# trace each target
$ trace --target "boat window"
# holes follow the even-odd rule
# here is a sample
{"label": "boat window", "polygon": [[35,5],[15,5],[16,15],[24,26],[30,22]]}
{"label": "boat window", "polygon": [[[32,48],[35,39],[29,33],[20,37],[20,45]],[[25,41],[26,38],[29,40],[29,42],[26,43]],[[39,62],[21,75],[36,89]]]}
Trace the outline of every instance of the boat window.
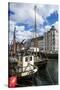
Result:
{"label": "boat window", "polygon": [[32,61],[32,57],[30,57],[30,61]]}
{"label": "boat window", "polygon": [[26,57],[25,59],[26,63],[28,61],[28,57]]}
{"label": "boat window", "polygon": [[22,62],[22,55],[20,59]]}

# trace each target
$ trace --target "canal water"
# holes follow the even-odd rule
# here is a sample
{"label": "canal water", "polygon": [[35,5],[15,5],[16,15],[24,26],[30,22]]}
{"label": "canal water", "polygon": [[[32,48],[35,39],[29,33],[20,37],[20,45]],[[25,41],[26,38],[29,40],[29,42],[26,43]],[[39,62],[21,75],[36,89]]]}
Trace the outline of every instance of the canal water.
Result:
{"label": "canal water", "polygon": [[[58,60],[56,60],[50,59],[50,61],[49,59],[45,68],[39,68],[38,72],[37,72],[36,76],[33,76],[32,80],[28,79],[30,80],[25,81],[24,79],[23,82],[23,86],[39,86],[52,85],[58,85]],[[28,81],[28,83],[26,82]]]}

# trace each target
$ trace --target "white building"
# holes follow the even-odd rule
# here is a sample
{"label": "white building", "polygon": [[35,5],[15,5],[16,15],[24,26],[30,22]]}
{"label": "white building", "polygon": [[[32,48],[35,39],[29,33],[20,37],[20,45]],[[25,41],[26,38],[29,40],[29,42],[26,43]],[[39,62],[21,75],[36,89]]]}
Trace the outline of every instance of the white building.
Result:
{"label": "white building", "polygon": [[35,38],[32,39],[28,41],[31,43],[27,43],[26,47],[27,45],[31,47],[36,47],[40,49],[38,50],[45,52],[50,52],[48,53],[53,52],[58,52],[58,30],[54,28],[56,27],[52,26],[50,30],[44,33],[44,35],[36,38]]}
{"label": "white building", "polygon": [[45,51],[50,52],[57,52],[58,50],[58,30],[54,28],[56,27],[52,26],[51,29],[44,34],[45,44]]}

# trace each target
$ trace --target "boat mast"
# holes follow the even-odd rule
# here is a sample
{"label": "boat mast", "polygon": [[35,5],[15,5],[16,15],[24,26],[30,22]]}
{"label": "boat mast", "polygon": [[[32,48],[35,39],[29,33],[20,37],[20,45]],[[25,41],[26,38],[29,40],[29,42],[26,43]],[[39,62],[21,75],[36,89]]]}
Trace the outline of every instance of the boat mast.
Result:
{"label": "boat mast", "polygon": [[15,33],[16,31],[16,27],[14,27],[14,31],[13,40],[13,56],[17,55],[16,54],[16,37]]}
{"label": "boat mast", "polygon": [[37,6],[35,4],[34,8],[35,12],[35,41],[36,53],[36,61],[37,59],[37,38],[36,34],[37,32],[36,21],[36,10]]}
{"label": "boat mast", "polygon": [[35,10],[35,39],[36,37],[36,4],[34,8]]}

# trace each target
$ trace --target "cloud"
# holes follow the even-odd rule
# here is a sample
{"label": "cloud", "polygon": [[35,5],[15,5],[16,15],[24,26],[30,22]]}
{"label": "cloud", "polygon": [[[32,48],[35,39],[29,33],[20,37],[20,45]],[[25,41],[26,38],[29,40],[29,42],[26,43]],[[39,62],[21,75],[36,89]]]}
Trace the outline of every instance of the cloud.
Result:
{"label": "cloud", "polygon": [[[10,17],[10,19],[17,22],[24,23],[25,25],[26,22],[25,21],[29,19],[30,19],[31,22],[27,23],[30,24],[34,25],[35,17],[34,4],[20,4],[22,3],[18,4],[17,3],[13,4],[11,2],[10,7],[10,8],[15,14]],[[39,12],[36,12],[36,19],[37,23],[38,23],[42,24],[44,21],[43,17],[42,16],[37,13]]]}
{"label": "cloud", "polygon": [[[16,35],[17,39],[21,41],[22,39],[26,39],[31,38],[34,36],[34,32],[32,31],[35,31],[35,27],[34,29],[35,25],[34,27],[35,23],[35,15],[34,6],[35,4],[20,3],[11,3],[13,2],[9,3],[9,11],[13,12],[13,15],[10,14],[9,17],[9,25],[8,23],[9,29],[8,27],[9,31],[9,40],[12,41],[13,39],[14,26],[16,26],[16,31],[19,31],[15,33],[17,34]],[[48,23],[47,17],[51,16],[51,13],[52,15],[55,11],[58,12],[58,6],[56,5],[44,5],[36,4],[37,8],[36,13],[36,17],[37,31],[37,36],[44,34],[42,33],[44,32],[50,28],[52,26],[50,25],[49,24],[50,20]],[[54,24],[57,28],[57,23],[59,21],[54,22]],[[44,21],[46,24],[47,25],[44,25]]]}
{"label": "cloud", "polygon": [[15,22],[11,21],[9,23],[10,28],[9,26],[9,28],[10,32],[9,30],[9,43],[11,44],[12,41],[13,43],[13,37],[14,31],[14,27],[16,27],[16,34],[15,32],[16,36],[16,41],[17,41],[21,42],[23,39],[27,39],[25,40],[32,38],[33,36],[33,32],[29,31],[27,31],[25,30],[25,26],[15,26]]}
{"label": "cloud", "polygon": [[[23,21],[23,24],[25,20],[30,18],[30,20],[31,18],[33,22],[35,19],[35,13],[34,8],[34,4],[30,4],[24,3],[25,4],[21,3],[10,3],[9,8],[13,13],[16,13],[9,18],[13,20],[13,21],[17,21],[22,23]],[[43,23],[44,22],[44,18],[45,18],[51,15],[54,11],[58,11],[58,6],[56,5],[44,5],[36,4],[37,8],[36,13],[37,19],[37,23],[39,20],[39,23]]]}
{"label": "cloud", "polygon": [[59,26],[58,21],[57,21],[51,25],[46,25],[45,28],[45,32],[49,31],[52,26],[54,26],[58,31],[58,24]]}
{"label": "cloud", "polygon": [[21,39],[20,40],[32,38],[32,36],[33,32],[27,31],[25,31],[25,27],[21,26],[18,26],[18,28],[16,26],[16,32],[18,30],[18,32],[16,34],[17,39]]}
{"label": "cloud", "polygon": [[[13,12],[15,14],[10,16],[10,20],[17,22],[21,23],[19,24],[25,24],[33,26],[32,25],[34,26],[35,19],[35,15],[34,6],[35,4],[19,3],[10,3],[9,8],[9,10]],[[50,15],[56,11],[58,12],[58,6],[56,5],[44,5],[36,4],[37,7],[36,12],[36,21],[37,25],[40,24],[44,24],[42,23],[47,22],[48,24],[48,20],[46,18],[50,16]]]}
{"label": "cloud", "polygon": [[51,15],[53,12],[58,11],[58,6],[56,5],[39,5],[41,4],[37,5],[38,11],[38,13],[44,17],[45,18]]}
{"label": "cloud", "polygon": [[49,31],[51,27],[50,25],[46,25],[45,28],[45,32]]}
{"label": "cloud", "polygon": [[59,26],[59,22],[57,21],[52,25],[54,25],[57,30],[58,30]]}

